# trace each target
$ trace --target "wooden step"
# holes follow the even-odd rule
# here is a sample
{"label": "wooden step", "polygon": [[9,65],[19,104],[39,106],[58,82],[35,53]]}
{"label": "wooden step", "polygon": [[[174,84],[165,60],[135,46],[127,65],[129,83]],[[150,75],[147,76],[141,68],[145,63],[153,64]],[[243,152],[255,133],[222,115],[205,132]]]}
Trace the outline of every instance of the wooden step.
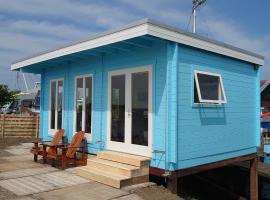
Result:
{"label": "wooden step", "polygon": [[88,167],[80,167],[80,168],[76,170],[76,174],[82,177],[99,182],[116,188],[121,188],[121,183],[125,181],[126,180],[130,179],[129,177],[121,175],[119,175],[107,172],[102,170],[98,170],[94,168]]}
{"label": "wooden step", "polygon": [[145,175],[132,178],[126,176],[120,175],[113,173],[108,172],[103,170],[99,170],[95,168],[87,166],[83,166],[85,167],[78,167],[75,172],[78,175],[87,179],[88,179],[107,185],[117,188],[119,188],[127,186],[134,184],[137,184],[150,181],[149,180],[149,175]]}
{"label": "wooden step", "polygon": [[101,159],[96,157],[97,156],[90,156],[87,161],[87,166],[113,173],[129,177],[135,177],[149,174],[149,167],[145,165],[145,166],[140,167],[126,164],[122,163],[119,163],[114,161]]}
{"label": "wooden step", "polygon": [[120,152],[113,151],[109,151],[105,150],[107,151],[100,151],[97,155],[98,158],[101,159],[109,160],[113,161],[130,165],[139,166],[137,167],[145,166],[149,166],[149,162],[150,158],[146,157],[129,154],[124,153]]}

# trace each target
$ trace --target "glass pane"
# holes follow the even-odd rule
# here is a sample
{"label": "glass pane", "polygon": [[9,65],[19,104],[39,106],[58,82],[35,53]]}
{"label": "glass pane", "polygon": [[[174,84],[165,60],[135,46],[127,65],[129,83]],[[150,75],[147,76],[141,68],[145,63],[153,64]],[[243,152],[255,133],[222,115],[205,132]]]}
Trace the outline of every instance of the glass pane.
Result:
{"label": "glass pane", "polygon": [[57,129],[61,129],[62,127],[62,107],[63,91],[63,81],[58,81],[58,88],[57,90],[58,94],[57,98],[58,96],[57,101]]}
{"label": "glass pane", "polygon": [[85,104],[86,104],[85,107],[86,108],[85,113],[85,132],[87,133],[91,133],[91,120],[92,104],[92,77],[86,77],[85,80],[85,99],[86,97]]}
{"label": "glass pane", "polygon": [[50,93],[51,97],[50,101],[51,105],[51,111],[50,109],[51,113],[50,126],[50,129],[55,129],[55,100],[56,96],[55,98],[56,94],[56,82],[54,81],[52,82],[51,83],[51,95]]}
{"label": "glass pane", "polygon": [[132,144],[136,144],[141,145],[148,146],[148,93],[148,72],[144,72],[142,73],[136,73],[132,74]]}
{"label": "glass pane", "polygon": [[205,100],[219,100],[220,95],[221,95],[219,91],[220,83],[219,77],[211,75],[203,74],[198,73],[197,75],[202,99]]}
{"label": "glass pane", "polygon": [[78,78],[76,83],[77,83],[76,94],[76,131],[81,131],[82,129],[82,118],[83,102],[83,78]]}
{"label": "glass pane", "polygon": [[125,138],[125,134],[124,130],[125,124],[125,75],[119,75],[115,76],[112,76],[111,81],[111,141],[124,142]]}

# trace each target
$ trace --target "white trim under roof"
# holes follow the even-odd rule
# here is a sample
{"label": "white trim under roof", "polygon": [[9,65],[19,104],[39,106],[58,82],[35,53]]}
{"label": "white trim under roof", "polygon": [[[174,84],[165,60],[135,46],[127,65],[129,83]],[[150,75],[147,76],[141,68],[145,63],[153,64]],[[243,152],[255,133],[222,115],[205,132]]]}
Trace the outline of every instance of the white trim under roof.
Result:
{"label": "white trim under roof", "polygon": [[168,40],[194,47],[216,53],[245,61],[259,65],[264,65],[264,57],[242,49],[200,36],[196,34],[191,33],[180,30],[146,19],[140,21],[126,26],[119,29],[114,30],[100,34],[94,37],[84,41],[42,54],[13,63],[11,66],[11,70],[15,70],[24,67],[55,58],[95,48],[134,38],[146,35],[154,36],[159,38]]}

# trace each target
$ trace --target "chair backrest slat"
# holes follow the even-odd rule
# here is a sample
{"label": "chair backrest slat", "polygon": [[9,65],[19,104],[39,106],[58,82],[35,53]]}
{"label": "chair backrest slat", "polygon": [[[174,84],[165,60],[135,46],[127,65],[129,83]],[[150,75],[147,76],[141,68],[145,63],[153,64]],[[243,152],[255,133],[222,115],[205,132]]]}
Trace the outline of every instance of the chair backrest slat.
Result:
{"label": "chair backrest slat", "polygon": [[70,144],[70,146],[67,151],[66,153],[66,157],[70,158],[74,158],[74,156],[76,152],[77,149],[81,143],[84,138],[84,131],[80,131],[78,132],[74,135]]}
{"label": "chair backrest slat", "polygon": [[[51,142],[51,145],[55,145],[59,144],[59,143],[63,136],[64,132],[64,131],[65,130],[61,129],[57,131],[54,136]],[[51,146],[48,150],[48,154],[49,154],[51,155],[56,154],[56,148],[51,148]]]}

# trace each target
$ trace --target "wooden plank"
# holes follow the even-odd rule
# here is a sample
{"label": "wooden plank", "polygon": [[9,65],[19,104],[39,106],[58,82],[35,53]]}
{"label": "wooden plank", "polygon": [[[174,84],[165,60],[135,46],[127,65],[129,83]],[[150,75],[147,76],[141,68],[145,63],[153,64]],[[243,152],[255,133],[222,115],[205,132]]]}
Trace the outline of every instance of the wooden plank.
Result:
{"label": "wooden plank", "polygon": [[253,154],[251,154],[234,158],[232,158],[220,161],[215,162],[202,165],[180,170],[170,172],[171,174],[171,176],[183,177],[189,175],[194,174],[205,171],[213,169],[222,167],[244,161],[251,160],[257,157],[257,154],[255,153]]}
{"label": "wooden plank", "polygon": [[19,135],[20,133],[23,134],[33,134],[36,132],[34,131],[8,131],[10,132],[5,132],[5,135],[17,135],[15,134]]}
{"label": "wooden plank", "polygon": [[5,117],[7,121],[31,121],[35,120],[35,118],[31,118],[33,117],[30,118],[26,117],[22,118],[15,118]]}
{"label": "wooden plank", "polygon": [[163,176],[165,174],[165,170],[163,169],[161,169],[153,167],[149,167],[149,174],[157,176]]}
{"label": "wooden plank", "polygon": [[34,124],[28,124],[24,125],[26,124],[12,125],[6,124],[5,127],[7,129],[11,129],[15,127],[18,128],[23,128],[21,129],[26,128],[35,128],[36,130],[36,125]]}
{"label": "wooden plank", "polygon": [[29,133],[27,134],[21,133],[17,133],[19,134],[9,134],[5,135],[5,138],[10,137],[34,137],[35,136],[34,132],[33,134]]}
{"label": "wooden plank", "polygon": [[18,135],[20,136],[15,135],[11,136],[13,135],[7,135],[9,136],[5,136],[5,138],[32,138],[36,136],[34,135],[24,135],[26,136]]}
{"label": "wooden plank", "polygon": [[35,132],[36,129],[34,128],[29,128],[25,129],[27,128],[23,129],[18,127],[17,129],[17,127],[15,128],[5,129],[5,133],[12,132]]}
{"label": "wooden plank", "polygon": [[36,131],[36,127],[34,126],[19,126],[15,127],[14,128],[12,127],[5,127],[6,132],[7,131],[11,130],[12,132],[15,128],[15,131],[17,129],[25,131],[29,130],[33,129],[32,130]]}
{"label": "wooden plank", "polygon": [[2,115],[3,119],[2,117],[2,128],[1,132],[2,134],[1,133],[3,139],[4,137],[4,133],[5,119],[5,115]]}
{"label": "wooden plank", "polygon": [[258,159],[257,157],[253,159],[250,162],[250,200],[258,200]]}
{"label": "wooden plank", "polygon": [[39,115],[34,116],[36,117],[36,126],[35,129],[36,127],[35,135],[38,139],[39,133]]}
{"label": "wooden plank", "polygon": [[16,120],[12,119],[5,119],[6,121],[12,123],[13,122],[14,123],[15,122],[17,123],[30,122],[28,123],[33,122],[31,123],[35,122],[35,119],[20,119]]}
{"label": "wooden plank", "polygon": [[12,125],[23,124],[34,124],[34,121],[30,120],[32,121],[23,120],[25,121],[8,121],[7,120],[8,124]]}
{"label": "wooden plank", "polygon": [[17,130],[19,131],[11,131],[5,132],[5,135],[16,135],[17,133],[17,135],[21,133],[24,134],[32,134],[36,132],[32,130],[33,131],[21,131]]}
{"label": "wooden plank", "polygon": [[13,115],[6,115],[6,117],[11,118],[35,118],[35,116],[25,115],[11,114]]}
{"label": "wooden plank", "polygon": [[17,126],[20,127],[29,127],[27,126],[31,127],[35,127],[37,125],[33,123],[31,124],[22,124],[24,123],[20,124],[12,124],[6,123],[5,126],[7,128],[12,128]]}

